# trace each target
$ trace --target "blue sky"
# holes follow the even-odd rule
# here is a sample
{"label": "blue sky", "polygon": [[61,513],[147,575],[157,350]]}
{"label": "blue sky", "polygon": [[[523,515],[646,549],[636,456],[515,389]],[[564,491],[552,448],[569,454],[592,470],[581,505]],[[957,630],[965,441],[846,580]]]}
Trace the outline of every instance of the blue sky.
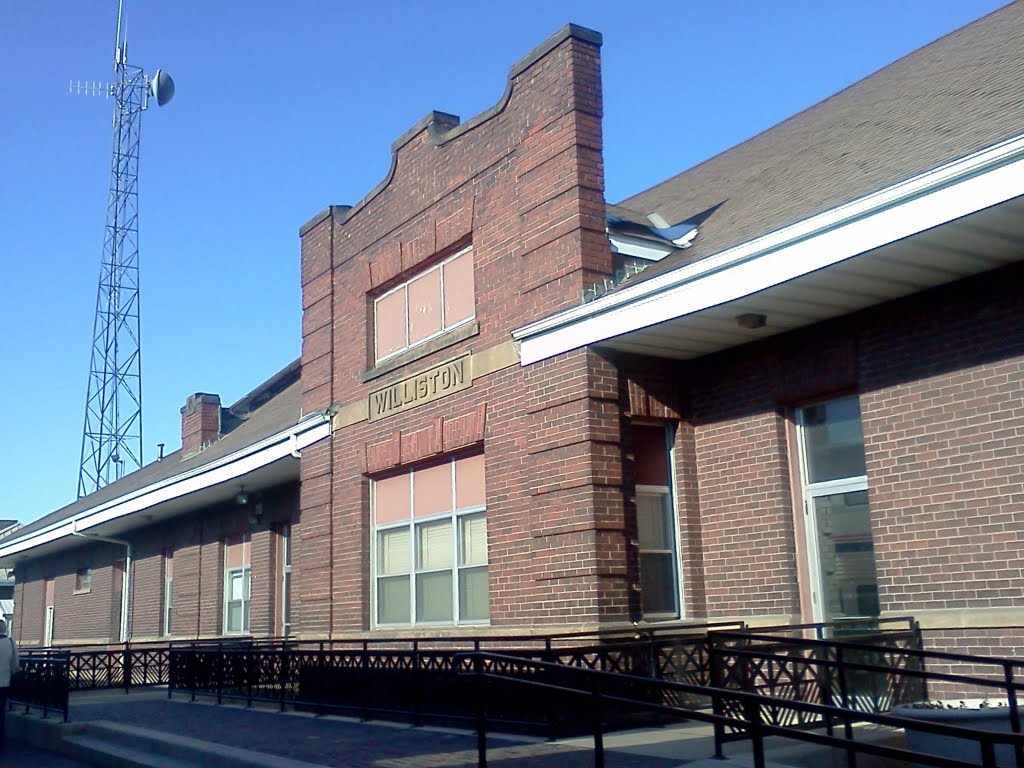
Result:
{"label": "blue sky", "polygon": [[[300,354],[298,227],[328,204],[355,203],[386,174],[391,141],[431,109],[457,113],[465,120],[499,100],[510,65],[570,20],[603,32],[606,189],[609,202],[621,200],[734,145],[1004,3],[991,0],[864,0],[846,4],[814,1],[614,3],[606,2],[371,2],[236,0],[159,3],[126,0],[130,62],[147,69],[165,68],[175,79],[178,93],[170,106],[144,114],[140,179],[144,454],[151,462],[158,441],[175,451],[180,442],[180,406],[192,391],[218,392],[228,405]],[[75,499],[89,358],[111,151],[111,104],[100,98],[68,95],[68,81],[110,79],[117,0],[23,2],[0,3],[0,359],[0,473],[5,483],[2,516],[28,521]]]}

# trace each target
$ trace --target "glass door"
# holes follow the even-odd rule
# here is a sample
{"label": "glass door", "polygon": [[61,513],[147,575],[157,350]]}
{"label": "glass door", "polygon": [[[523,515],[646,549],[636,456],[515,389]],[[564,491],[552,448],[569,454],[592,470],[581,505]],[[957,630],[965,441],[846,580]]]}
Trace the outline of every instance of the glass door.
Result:
{"label": "glass door", "polygon": [[825,622],[850,618],[877,618],[880,612],[876,569],[868,501],[866,469],[858,398],[846,397],[797,409],[797,421],[800,446],[805,528],[812,584],[812,597],[815,620]]}

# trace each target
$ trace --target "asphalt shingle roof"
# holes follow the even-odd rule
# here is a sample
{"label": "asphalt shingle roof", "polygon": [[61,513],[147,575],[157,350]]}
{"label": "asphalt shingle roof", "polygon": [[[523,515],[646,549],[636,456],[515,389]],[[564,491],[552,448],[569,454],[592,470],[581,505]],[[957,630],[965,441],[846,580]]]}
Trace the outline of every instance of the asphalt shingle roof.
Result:
{"label": "asphalt shingle roof", "polygon": [[721,204],[700,228],[700,235],[689,249],[677,251],[629,280],[633,284],[732,247],[892,185],[1024,132],[1024,2],[1015,2],[924,47],[774,127],[609,209],[624,217],[622,208],[644,215],[655,211],[673,223]]}
{"label": "asphalt shingle roof", "polygon": [[200,452],[182,460],[180,450],[164,456],[162,460],[152,462],[91,494],[19,528],[14,536],[4,539],[5,546],[49,525],[71,518],[77,514],[155,483],[203,466],[273,435],[297,423],[301,415],[301,382],[299,378],[299,366],[297,362],[287,367],[228,409],[239,418],[230,420],[234,425],[232,429]]}

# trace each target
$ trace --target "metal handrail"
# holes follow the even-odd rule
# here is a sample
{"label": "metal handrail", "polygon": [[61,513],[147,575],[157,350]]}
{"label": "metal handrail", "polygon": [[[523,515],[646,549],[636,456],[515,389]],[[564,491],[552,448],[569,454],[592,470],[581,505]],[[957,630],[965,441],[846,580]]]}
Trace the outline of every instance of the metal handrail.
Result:
{"label": "metal handrail", "polygon": [[[595,767],[603,768],[604,760],[602,710],[610,703],[682,716],[714,725],[716,733],[715,758],[724,757],[718,734],[728,727],[746,732],[752,740],[755,768],[765,768],[764,740],[768,735],[845,749],[849,768],[856,766],[856,755],[862,753],[945,768],[975,768],[978,764],[905,749],[855,741],[850,725],[857,720],[889,727],[913,729],[977,742],[981,751],[983,768],[996,768],[995,745],[1008,744],[1019,750],[1024,747],[1024,735],[971,729],[896,716],[851,711],[837,707],[740,691],[651,679],[647,684],[664,691],[681,692],[711,697],[715,704],[713,712],[657,703],[648,700],[603,693],[602,684],[616,678],[615,674],[580,668],[567,668],[545,662],[525,661],[518,657],[482,652],[458,654],[459,673],[479,679],[476,718],[479,768],[486,768],[487,699],[484,680],[496,680],[561,694],[589,698],[592,710]],[[764,707],[786,708],[841,721],[847,726],[843,737],[814,733],[766,723],[761,714]],[[576,687],[558,685],[501,673],[501,668],[521,670],[525,663],[537,670],[556,670],[561,674],[575,675],[586,682]],[[725,714],[727,702],[739,702],[741,716]]]}

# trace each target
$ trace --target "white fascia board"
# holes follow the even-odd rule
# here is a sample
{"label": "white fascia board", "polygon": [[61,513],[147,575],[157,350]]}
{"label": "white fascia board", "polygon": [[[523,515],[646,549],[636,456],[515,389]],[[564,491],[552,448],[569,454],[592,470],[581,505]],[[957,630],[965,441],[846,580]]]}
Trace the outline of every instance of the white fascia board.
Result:
{"label": "white fascia board", "polygon": [[672,247],[641,238],[609,233],[608,236],[613,252],[651,261],[659,261],[677,249]]}
{"label": "white fascia board", "polygon": [[292,427],[226,456],[173,477],[162,480],[52,524],[6,546],[0,546],[0,558],[4,558],[88,529],[182,496],[227,482],[260,468],[291,454],[293,450],[300,450],[330,435],[330,418],[328,414],[317,413]]}
{"label": "white fascia board", "polygon": [[521,343],[521,365],[528,365],[555,355],[737,299],[837,263],[857,255],[1024,194],[1024,136],[1020,136],[914,178],[757,239],[518,329],[511,335]]}

